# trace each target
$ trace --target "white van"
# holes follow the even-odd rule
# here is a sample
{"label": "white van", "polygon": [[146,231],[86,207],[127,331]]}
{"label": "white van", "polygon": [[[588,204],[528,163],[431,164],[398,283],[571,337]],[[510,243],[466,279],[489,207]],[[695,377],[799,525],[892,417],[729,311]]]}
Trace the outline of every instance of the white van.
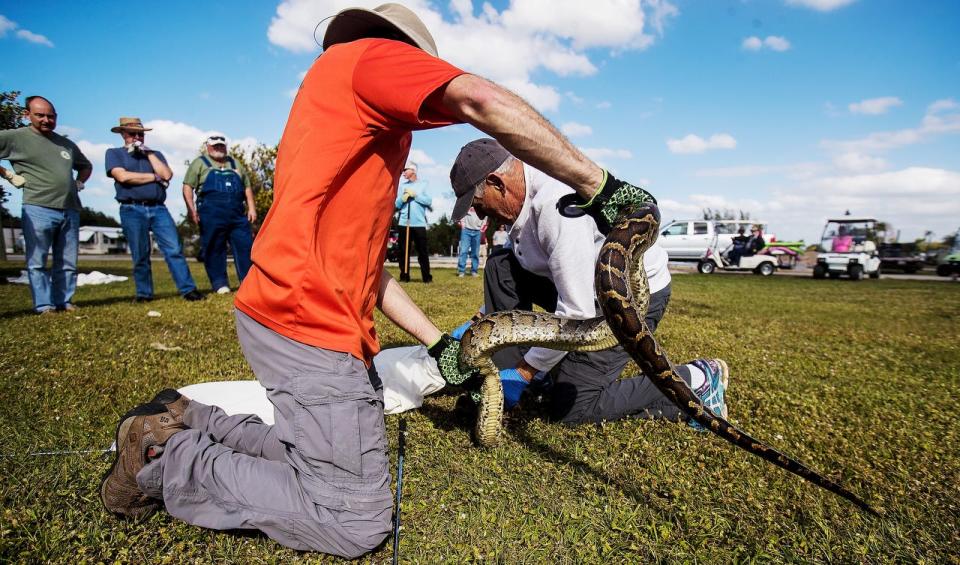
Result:
{"label": "white van", "polygon": [[751,220],[675,220],[666,225],[661,231],[659,242],[667,252],[670,260],[698,260],[703,257],[706,251],[711,245],[714,235],[718,237],[719,243],[718,248],[722,250],[729,246],[741,227],[748,236],[752,225],[762,225],[764,241],[769,242],[775,239],[775,235],[766,233],[767,222]]}

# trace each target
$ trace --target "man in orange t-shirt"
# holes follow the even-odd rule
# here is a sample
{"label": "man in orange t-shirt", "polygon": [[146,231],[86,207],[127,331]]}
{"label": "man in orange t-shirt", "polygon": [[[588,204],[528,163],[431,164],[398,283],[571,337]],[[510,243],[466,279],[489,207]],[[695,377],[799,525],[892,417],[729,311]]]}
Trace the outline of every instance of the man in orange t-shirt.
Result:
{"label": "man in orange t-shirt", "polygon": [[216,529],[257,529],[290,548],[319,551],[352,558],[376,548],[390,532],[392,503],[380,381],[370,361],[379,349],[373,318],[373,307],[430,349],[445,380],[460,385],[476,372],[458,368],[459,342],[436,328],[383,267],[396,187],[411,145],[411,131],[467,122],[494,137],[513,154],[575,189],[584,210],[604,226],[622,205],[648,198],[644,191],[614,178],[588,159],[522,99],[488,81],[466,73],[439,59],[431,34],[413,12],[397,4],[385,4],[373,10],[354,8],[341,11],[330,23],[324,37],[324,51],[307,74],[291,110],[277,156],[274,203],[254,243],[252,267],[235,297],[238,336],[245,356],[274,406],[275,425],[269,427],[252,415],[227,416],[221,409],[195,402],[168,388],[122,417],[117,432],[117,457],[100,490],[109,511],[126,516],[144,516],[158,507],[161,498],[171,515],[195,525]]}

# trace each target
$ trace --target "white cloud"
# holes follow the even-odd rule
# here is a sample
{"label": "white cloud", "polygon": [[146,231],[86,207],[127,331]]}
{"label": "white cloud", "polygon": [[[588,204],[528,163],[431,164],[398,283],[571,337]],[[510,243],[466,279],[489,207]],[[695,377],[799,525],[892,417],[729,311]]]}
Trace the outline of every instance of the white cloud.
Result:
{"label": "white cloud", "polygon": [[858,102],[849,104],[848,108],[852,113],[861,114],[877,115],[886,113],[890,108],[903,105],[902,100],[897,97],[877,97],[879,98],[867,99]]}
{"label": "white cloud", "polygon": [[745,165],[697,170],[693,175],[704,178],[744,178],[778,174],[782,174],[791,179],[806,179],[822,173],[825,169],[823,164],[807,162],[785,165]]}
{"label": "white cloud", "polygon": [[629,150],[624,149],[602,148],[582,148],[583,153],[594,160],[615,159],[632,159],[633,155]]}
{"label": "white cloud", "polygon": [[833,162],[837,169],[844,172],[855,173],[879,172],[888,168],[888,164],[884,159],[854,152],[840,154],[834,158]]}
{"label": "white cloud", "polygon": [[789,49],[791,45],[789,41],[785,38],[780,36],[769,36],[764,39],[764,45],[772,50],[781,52]]}
{"label": "white cloud", "polygon": [[837,174],[817,177],[784,185],[757,189],[751,193],[751,198],[732,198],[723,191],[695,193],[684,199],[658,198],[664,220],[700,217],[703,208],[742,210],[750,213],[752,218],[769,222],[771,230],[780,240],[804,239],[808,243],[816,243],[826,217],[842,215],[845,210],[889,222],[902,231],[901,239],[906,241],[922,236],[926,229],[945,234],[956,229],[956,219],[960,213],[960,172],[934,168],[911,167],[895,171],[864,174]]}
{"label": "white cloud", "polygon": [[502,82],[503,86],[515,93],[540,111],[550,111],[558,109],[561,98],[560,94],[551,86],[542,86],[523,80],[507,80]]}
{"label": "white cloud", "polygon": [[742,44],[742,48],[755,51],[761,49],[763,44],[762,40],[758,37],[752,36],[743,40]]}
{"label": "white cloud", "polygon": [[610,170],[614,175],[619,174],[615,167],[610,164],[609,160],[628,160],[633,158],[633,154],[629,150],[612,148],[598,147],[600,148],[580,148],[582,152],[602,168]]}
{"label": "white cloud", "polygon": [[956,219],[960,213],[960,173],[948,170],[922,167],[911,167],[902,170],[872,174],[824,177],[777,192],[772,196],[789,212],[783,215],[783,222],[794,222],[791,218],[823,219],[827,216],[838,215],[847,210],[889,222],[901,230],[905,240],[920,236],[928,229],[943,233],[956,228]]}
{"label": "white cloud", "polygon": [[732,149],[736,147],[736,141],[731,135],[724,133],[719,134],[713,134],[710,138],[706,140],[696,135],[690,134],[680,139],[667,139],[667,146],[672,153],[679,154],[697,154],[713,149]]}
{"label": "white cloud", "polygon": [[849,5],[857,0],[786,0],[787,4],[797,6],[809,8],[823,12],[827,12]]}
{"label": "white cloud", "polygon": [[928,113],[934,114],[942,112],[946,110],[950,110],[960,108],[960,104],[951,99],[942,99],[936,101],[932,103],[928,106]]}
{"label": "white cloud", "polygon": [[[676,8],[667,0],[596,0],[587,4],[576,0],[514,0],[501,12],[486,2],[476,14],[471,0],[455,0],[450,3],[454,21],[447,20],[428,0],[410,0],[405,4],[420,16],[435,38],[441,56],[467,71],[489,78],[510,88],[542,110],[553,110],[559,107],[561,96],[553,87],[533,83],[530,79],[534,72],[543,69],[559,76],[592,75],[598,70],[585,51],[594,48],[603,48],[617,52],[648,47],[654,40],[647,27],[661,35],[665,20],[677,14]],[[370,8],[380,4],[380,0],[284,0],[278,6],[267,33],[271,43],[295,52],[319,51],[313,30],[317,23],[344,8],[354,6]],[[321,40],[326,28],[325,22],[316,32],[317,40]]]}
{"label": "white cloud", "polygon": [[6,32],[17,28],[17,24],[4,16],[0,14],[0,37],[5,36]]}
{"label": "white cloud", "polygon": [[821,140],[821,146],[826,149],[842,153],[871,153],[919,143],[940,135],[960,132],[960,112],[948,113],[949,111],[959,109],[960,105],[951,99],[942,99],[934,102],[928,106],[927,111],[918,127],[892,131],[876,132],[859,139],[849,140]]}
{"label": "white cloud", "polygon": [[428,155],[425,151],[417,148],[412,148],[409,153],[408,160],[417,163],[419,171],[419,167],[436,164],[433,158]]}
{"label": "white cloud", "polygon": [[596,104],[596,109],[608,109],[612,107],[612,106],[611,102],[607,101],[602,101]]}
{"label": "white cloud", "polygon": [[34,33],[28,30],[22,29],[16,31],[16,36],[29,42],[50,47],[54,47],[54,45],[48,38],[43,35]]}
{"label": "white cloud", "polygon": [[576,122],[567,122],[562,124],[560,130],[569,137],[587,136],[592,135],[593,131],[590,126]]}
{"label": "white cloud", "polygon": [[50,47],[54,47],[54,45],[48,38],[43,35],[35,33],[25,29],[18,29],[19,25],[2,15],[0,15],[0,37],[4,37],[8,31],[18,30],[14,34],[19,38],[29,42]]}
{"label": "white cloud", "polygon": [[744,50],[758,51],[765,47],[775,51],[782,52],[790,49],[791,45],[787,39],[781,36],[768,36],[762,40],[756,36],[752,36],[743,40],[741,46]]}

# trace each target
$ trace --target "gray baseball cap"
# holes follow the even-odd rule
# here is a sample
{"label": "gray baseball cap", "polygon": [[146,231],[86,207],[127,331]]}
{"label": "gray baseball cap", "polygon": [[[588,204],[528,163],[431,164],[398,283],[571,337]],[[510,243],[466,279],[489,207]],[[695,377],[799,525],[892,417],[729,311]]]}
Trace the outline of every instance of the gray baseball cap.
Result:
{"label": "gray baseball cap", "polygon": [[466,215],[472,205],[475,193],[476,185],[490,173],[496,170],[510,157],[510,153],[495,140],[490,138],[482,138],[470,142],[462,147],[451,169],[450,176],[452,186],[457,197],[452,214],[452,221],[458,221]]}

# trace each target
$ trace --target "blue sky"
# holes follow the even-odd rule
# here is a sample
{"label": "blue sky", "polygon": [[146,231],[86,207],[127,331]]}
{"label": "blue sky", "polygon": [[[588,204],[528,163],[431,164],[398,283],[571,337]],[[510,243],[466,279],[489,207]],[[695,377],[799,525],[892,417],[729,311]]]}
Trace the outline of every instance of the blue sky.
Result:
{"label": "blue sky", "polygon": [[[659,198],[665,219],[698,216],[704,207],[742,210],[767,221],[781,239],[817,240],[825,218],[849,211],[890,221],[909,240],[930,229],[940,237],[960,227],[960,3],[951,0],[901,1],[873,0],[517,0],[493,3],[405,1],[420,14],[435,35],[441,55],[467,70],[503,83],[529,100],[586,152],[621,177],[645,185]],[[0,2],[0,89],[49,96],[60,112],[60,131],[78,142],[98,168],[82,197],[84,204],[115,215],[112,186],[102,172],[103,150],[120,142],[109,130],[120,116],[139,116],[155,128],[146,141],[166,154],[180,176],[207,133],[216,130],[243,144],[278,142],[300,77],[320,52],[311,35],[318,21],[346,6],[379,4],[336,0],[129,3],[113,2]],[[460,146],[481,134],[467,125],[415,134],[414,153],[436,199],[434,220],[453,206],[446,175]],[[167,203],[176,216],[185,210],[178,191],[171,191]],[[19,210],[19,195],[15,190],[8,208]]]}

